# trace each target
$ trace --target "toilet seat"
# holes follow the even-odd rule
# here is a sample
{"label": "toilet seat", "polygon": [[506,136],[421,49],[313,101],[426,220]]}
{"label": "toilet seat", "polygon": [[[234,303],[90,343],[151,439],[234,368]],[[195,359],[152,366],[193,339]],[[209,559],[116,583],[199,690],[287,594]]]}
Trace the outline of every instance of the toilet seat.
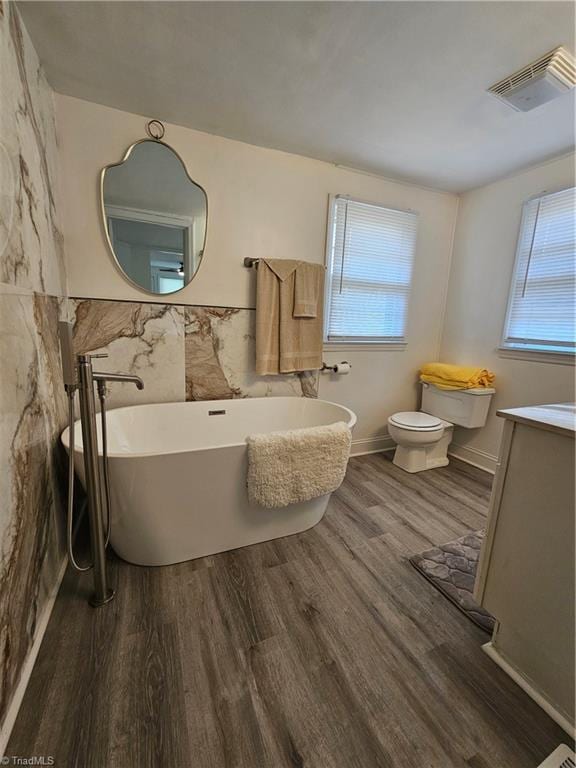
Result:
{"label": "toilet seat", "polygon": [[399,412],[392,415],[389,419],[391,423],[404,430],[421,432],[436,431],[444,425],[443,420],[429,414],[422,412]]}

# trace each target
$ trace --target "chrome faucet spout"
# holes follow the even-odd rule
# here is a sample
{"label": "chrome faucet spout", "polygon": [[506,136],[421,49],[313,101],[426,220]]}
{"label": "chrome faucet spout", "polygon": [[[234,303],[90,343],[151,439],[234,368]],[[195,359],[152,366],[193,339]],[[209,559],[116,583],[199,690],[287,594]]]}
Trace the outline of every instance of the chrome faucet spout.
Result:
{"label": "chrome faucet spout", "polygon": [[93,372],[93,379],[98,382],[125,382],[134,383],[139,390],[144,389],[144,383],[141,378],[135,375],[125,374],[124,374]]}

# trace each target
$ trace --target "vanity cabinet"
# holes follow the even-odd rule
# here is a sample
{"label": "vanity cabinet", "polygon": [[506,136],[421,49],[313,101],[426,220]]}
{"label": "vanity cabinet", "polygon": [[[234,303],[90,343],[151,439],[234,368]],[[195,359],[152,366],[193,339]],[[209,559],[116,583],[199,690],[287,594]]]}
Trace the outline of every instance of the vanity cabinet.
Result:
{"label": "vanity cabinet", "polygon": [[573,405],[560,405],[505,410],[498,413],[505,421],[500,456],[493,488],[485,540],[480,560],[475,591],[476,600],[497,619],[491,643],[484,646],[486,652],[569,732],[574,725],[575,529],[574,475],[575,471],[575,413]]}

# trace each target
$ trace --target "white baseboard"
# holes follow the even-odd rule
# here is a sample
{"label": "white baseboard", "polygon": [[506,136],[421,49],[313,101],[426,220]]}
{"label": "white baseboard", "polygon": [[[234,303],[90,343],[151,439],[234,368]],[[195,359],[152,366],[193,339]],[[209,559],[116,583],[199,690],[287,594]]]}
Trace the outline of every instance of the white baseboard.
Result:
{"label": "white baseboard", "polygon": [[497,465],[498,457],[478,449],[453,443],[451,443],[448,450],[448,454],[465,462],[471,465],[486,471],[494,475]]}
{"label": "white baseboard", "polygon": [[395,444],[391,437],[387,435],[354,440],[352,441],[351,454],[353,456],[357,456],[391,450],[395,448]]}
{"label": "white baseboard", "polygon": [[6,748],[34,666],[54,605],[69,559],[64,558],[55,584],[47,600],[38,623],[35,638],[21,670],[18,684],[14,692],[4,720],[0,729],[0,756],[4,757]]}
{"label": "white baseboard", "polygon": [[575,736],[575,730],[574,726],[538,689],[534,687],[533,683],[520,672],[509,662],[504,658],[494,646],[492,641],[482,645],[482,650],[502,669],[566,732],[573,740]]}

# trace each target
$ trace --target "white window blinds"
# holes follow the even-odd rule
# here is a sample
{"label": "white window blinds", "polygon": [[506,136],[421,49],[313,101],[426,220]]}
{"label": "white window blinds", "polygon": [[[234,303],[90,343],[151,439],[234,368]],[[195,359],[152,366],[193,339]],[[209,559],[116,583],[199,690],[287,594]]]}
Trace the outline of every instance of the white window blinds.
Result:
{"label": "white window blinds", "polygon": [[572,188],[559,192],[545,195],[528,201],[524,205],[503,340],[503,347],[518,349],[537,350],[547,352],[575,352],[575,230],[576,190]]}
{"label": "white window blinds", "polygon": [[417,230],[417,213],[391,209],[378,205],[337,196],[332,199],[328,241],[328,268],[325,333],[327,341],[401,343],[405,341],[406,319]]}

